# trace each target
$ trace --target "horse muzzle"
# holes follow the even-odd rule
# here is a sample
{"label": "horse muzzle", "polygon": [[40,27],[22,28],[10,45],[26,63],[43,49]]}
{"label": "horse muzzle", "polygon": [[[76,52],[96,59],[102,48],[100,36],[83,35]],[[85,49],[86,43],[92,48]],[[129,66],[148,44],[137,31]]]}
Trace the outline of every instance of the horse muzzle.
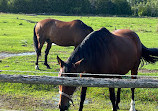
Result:
{"label": "horse muzzle", "polygon": [[59,105],[59,107],[60,111],[63,111],[68,110],[68,109],[70,105],[69,103],[67,106],[65,106]]}
{"label": "horse muzzle", "polygon": [[59,91],[59,95],[60,93],[61,95],[66,97],[68,100],[68,102],[63,102],[62,100],[60,104],[59,102],[59,107],[60,111],[64,111],[69,109],[68,108],[70,107],[70,105],[69,101],[71,101],[73,106],[74,106],[73,101],[71,98],[72,98],[72,95],[69,95],[63,92]]}

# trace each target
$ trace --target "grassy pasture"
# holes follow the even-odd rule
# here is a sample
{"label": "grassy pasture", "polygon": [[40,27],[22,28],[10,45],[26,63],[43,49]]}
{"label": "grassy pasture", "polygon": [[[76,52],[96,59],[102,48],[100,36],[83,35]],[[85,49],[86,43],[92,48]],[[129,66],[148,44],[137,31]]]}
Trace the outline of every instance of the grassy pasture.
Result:
{"label": "grassy pasture", "polygon": [[[123,29],[127,28],[135,31],[139,36],[143,44],[148,47],[158,47],[158,18],[141,18],[119,17],[97,17],[87,16],[82,17],[80,16],[63,16],[41,15],[33,15],[11,14],[0,14],[0,52],[15,53],[30,52],[34,51],[33,44],[33,28],[36,22],[46,18],[52,18],[61,20],[66,21],[70,21],[75,19],[79,19],[96,30],[100,29],[101,27],[105,27],[111,31],[118,29]],[[48,85],[38,85],[22,84],[0,83],[0,109],[26,110],[35,111],[33,110],[40,111],[52,111],[58,110],[57,104],[59,96],[58,91],[58,86]],[[43,65],[44,57],[44,53],[45,45],[42,51],[42,55],[39,61],[39,66],[42,71],[36,71],[34,66],[35,59],[36,59],[35,55],[25,56],[18,56],[5,58],[0,60],[0,70],[28,71],[34,71],[39,72],[39,73],[31,72],[12,72],[4,71],[0,72],[2,74],[14,74],[37,75],[42,75],[57,76],[57,74],[49,73],[40,73],[41,72],[59,72],[59,65],[57,64],[56,57],[58,54],[64,61],[68,58],[73,50],[73,47],[68,47],[52,46],[50,53],[48,57],[48,62],[52,69],[48,69]],[[85,102],[84,111],[107,111],[111,110],[111,103],[109,99],[109,93],[107,88],[89,88],[87,94],[87,98]],[[158,89],[140,89],[136,89],[135,95],[136,103],[136,109],[139,111],[158,111]],[[120,111],[128,111],[130,107],[130,103],[131,97],[130,89],[123,89],[121,95]],[[157,76],[158,64],[158,63],[152,65],[146,65],[142,68],[147,69],[147,73],[138,73],[141,75],[150,75]],[[77,110],[79,102],[79,96],[80,92],[79,88],[73,97],[75,103],[75,107],[71,106],[70,110]],[[148,70],[155,70],[152,72],[148,74]]]}

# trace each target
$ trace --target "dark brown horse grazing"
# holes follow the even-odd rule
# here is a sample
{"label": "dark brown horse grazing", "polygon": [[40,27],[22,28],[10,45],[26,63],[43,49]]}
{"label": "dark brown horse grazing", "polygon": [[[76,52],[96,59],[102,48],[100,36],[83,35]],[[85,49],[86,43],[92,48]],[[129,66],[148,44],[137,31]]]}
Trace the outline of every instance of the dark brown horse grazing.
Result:
{"label": "dark brown horse grazing", "polygon": [[[123,29],[117,30],[112,33],[107,30],[106,28],[102,28],[102,29],[93,32],[86,37],[82,42],[74,51],[70,57],[68,58],[67,62],[62,61],[57,55],[57,59],[60,66],[60,71],[59,76],[64,76],[73,77],[77,75],[75,75],[61,74],[64,73],[89,73],[93,74],[97,73],[104,74],[118,74],[123,75],[127,73],[131,70],[131,75],[137,75],[138,69],[141,59],[142,59],[150,63],[155,63],[158,59],[158,49],[154,48],[146,48],[141,42],[138,36],[135,32],[132,31],[127,29]],[[70,99],[72,101],[71,97],[75,91],[76,87],[64,86],[60,85],[59,88],[60,98],[59,105],[60,111],[64,111],[67,110],[70,105],[69,103]],[[117,99],[115,99],[115,93],[114,88],[109,88],[110,95],[110,99],[112,103],[113,109],[113,111],[117,111],[118,104],[120,100],[119,94]],[[82,87],[81,94],[81,99],[80,104],[79,111],[82,111],[83,107],[83,104],[85,99],[87,87]],[[132,93],[132,98],[130,111],[135,111],[134,100],[134,88],[131,89]],[[117,93],[120,94],[120,88]],[[92,77],[98,77],[100,76],[89,76]],[[103,76],[102,76],[99,78],[103,78]]]}
{"label": "dark brown horse grazing", "polygon": [[50,67],[47,62],[47,57],[50,49],[52,45],[52,43],[54,43],[60,46],[73,46],[77,47],[88,34],[93,31],[93,29],[85,24],[80,20],[74,20],[70,22],[65,22],[53,19],[46,19],[37,23],[34,28],[34,43],[35,49],[37,56],[36,63],[36,69],[39,69],[38,65],[38,61],[39,57],[41,54],[41,50],[43,46],[44,43],[47,42],[47,46],[45,52],[45,60],[44,65],[48,66],[47,67],[47,68],[51,68]]}

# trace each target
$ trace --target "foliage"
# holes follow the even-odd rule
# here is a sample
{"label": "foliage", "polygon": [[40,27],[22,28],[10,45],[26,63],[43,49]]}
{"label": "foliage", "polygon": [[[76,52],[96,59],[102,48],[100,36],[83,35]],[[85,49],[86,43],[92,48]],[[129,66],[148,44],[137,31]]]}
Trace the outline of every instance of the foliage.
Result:
{"label": "foliage", "polygon": [[[105,14],[111,15],[115,14],[116,15],[127,15],[131,13],[130,7],[127,1],[125,0],[0,0],[0,11],[4,12],[23,13],[50,13],[75,14],[102,14],[107,15]],[[124,10],[124,8],[125,7],[129,10]]]}
{"label": "foliage", "polygon": [[90,4],[88,0],[0,0],[0,10],[3,12],[8,12],[19,13],[19,12],[26,13],[60,13],[71,14],[86,13],[90,10],[87,8],[90,7]]}
{"label": "foliage", "polygon": [[133,3],[134,1],[130,0],[132,1],[131,4],[133,12],[133,14],[137,16],[137,15],[140,16],[154,16],[152,17],[158,16],[158,1],[156,0],[146,0],[142,1],[138,0],[137,3],[135,0],[135,4]]}
{"label": "foliage", "polygon": [[144,16],[158,16],[158,1],[156,0],[0,0],[0,12],[22,13],[45,13],[64,14],[93,14],[112,15],[125,15]]}
{"label": "foliage", "polygon": [[116,12],[115,11],[116,15],[131,15],[131,8],[129,4],[126,0],[112,0],[115,5],[116,9],[115,8]]}

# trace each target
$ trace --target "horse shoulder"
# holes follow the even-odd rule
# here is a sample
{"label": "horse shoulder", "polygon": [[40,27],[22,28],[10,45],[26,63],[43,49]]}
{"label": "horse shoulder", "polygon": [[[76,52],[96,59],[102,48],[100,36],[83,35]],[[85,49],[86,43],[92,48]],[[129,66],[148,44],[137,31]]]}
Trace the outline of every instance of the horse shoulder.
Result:
{"label": "horse shoulder", "polygon": [[68,23],[70,24],[69,27],[69,32],[71,32],[70,35],[71,33],[70,37],[71,36],[76,45],[80,44],[82,41],[88,34],[87,35],[82,27],[81,21],[82,22],[81,20],[74,20]]}

